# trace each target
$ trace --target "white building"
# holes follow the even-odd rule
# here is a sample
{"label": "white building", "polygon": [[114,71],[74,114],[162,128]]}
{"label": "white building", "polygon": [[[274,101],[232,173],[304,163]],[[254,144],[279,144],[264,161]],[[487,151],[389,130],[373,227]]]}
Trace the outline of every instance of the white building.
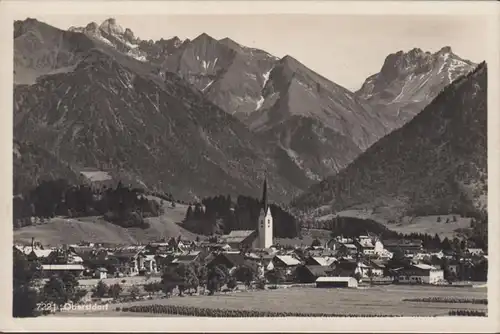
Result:
{"label": "white building", "polygon": [[438,269],[430,265],[424,264],[415,264],[409,268],[402,271],[399,276],[398,279],[400,283],[421,284],[435,284],[439,282],[444,281],[444,273],[442,269]]}
{"label": "white building", "polygon": [[258,222],[258,247],[263,249],[266,248],[270,248],[273,244],[273,219],[270,207],[267,202],[267,180],[265,178],[263,188],[263,197],[262,199],[263,207],[261,210]]}
{"label": "white building", "polygon": [[316,281],[316,287],[319,288],[356,288],[358,287],[358,283],[356,279],[351,277],[318,277]]}

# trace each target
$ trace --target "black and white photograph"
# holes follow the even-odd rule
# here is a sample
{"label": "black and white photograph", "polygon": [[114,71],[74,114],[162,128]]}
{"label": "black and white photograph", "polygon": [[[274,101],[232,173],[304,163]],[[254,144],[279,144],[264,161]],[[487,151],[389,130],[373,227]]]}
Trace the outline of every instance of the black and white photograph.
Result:
{"label": "black and white photograph", "polygon": [[[494,49],[498,47],[491,18],[483,8],[482,13],[443,11],[382,14],[383,1],[376,5],[379,13],[277,12],[238,14],[154,12],[136,14],[131,11],[142,3],[105,1],[104,10],[53,12],[31,8],[12,5],[9,37],[13,52],[4,57],[12,63],[2,88],[12,89],[12,122],[6,105],[5,131],[12,156],[12,175],[4,175],[12,210],[12,240],[6,239],[5,257],[12,258],[12,318],[34,318],[45,321],[91,318],[114,318],[117,323],[132,318],[222,318],[446,318],[450,322],[466,317],[472,322],[497,316],[488,305],[492,266],[488,263],[498,241],[488,241],[488,169],[488,125],[489,75],[498,78]],[[126,3],[131,12],[106,10]],[[84,1],[68,1],[79,6],[84,9]]]}

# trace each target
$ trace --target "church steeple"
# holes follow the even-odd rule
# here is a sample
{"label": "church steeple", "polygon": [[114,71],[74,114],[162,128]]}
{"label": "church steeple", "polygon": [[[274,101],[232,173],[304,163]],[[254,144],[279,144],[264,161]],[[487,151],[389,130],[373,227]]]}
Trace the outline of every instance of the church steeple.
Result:
{"label": "church steeple", "polygon": [[266,248],[270,248],[273,244],[273,219],[271,211],[269,205],[267,195],[267,172],[264,178],[261,203],[262,206],[258,222],[258,242],[259,248],[265,249]]}
{"label": "church steeple", "polygon": [[267,201],[267,175],[265,175],[264,180],[263,187],[262,200],[262,204],[264,212],[267,213],[268,204]]}

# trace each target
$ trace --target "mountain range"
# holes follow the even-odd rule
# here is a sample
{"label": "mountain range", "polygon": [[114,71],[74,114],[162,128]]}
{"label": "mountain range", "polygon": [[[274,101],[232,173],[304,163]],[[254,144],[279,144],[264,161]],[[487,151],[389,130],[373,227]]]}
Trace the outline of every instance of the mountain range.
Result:
{"label": "mountain range", "polygon": [[443,90],[437,97],[409,122],[378,141],[340,172],[316,184],[303,194],[294,200],[293,206],[316,217],[345,210],[365,210],[374,215],[384,211],[392,213],[392,220],[397,221],[404,216],[444,215],[454,213],[466,217],[477,216],[487,212],[487,65],[481,62],[474,71],[457,79]]}
{"label": "mountain range", "polygon": [[[458,77],[472,71],[476,65],[459,57],[447,46],[433,54],[417,49],[392,54],[387,57],[379,73],[370,76],[358,91],[352,92],[314,72],[292,56],[276,57],[262,50],[246,47],[228,38],[216,39],[204,33],[191,40],[174,37],[157,41],[141,40],[129,29],[124,29],[112,18],[98,24],[93,22],[84,27],[73,27],[65,31],[34,19],[14,22],[14,138],[60,162],[53,167],[76,172],[85,168],[119,172],[151,189],[167,191],[179,198],[188,199],[220,193],[257,195],[264,172],[268,175],[271,195],[276,202],[288,201],[316,182],[341,171],[381,138],[407,123],[435,98],[440,91]],[[56,170],[44,172],[42,167],[38,177],[56,175]],[[24,172],[22,184],[30,184]]]}

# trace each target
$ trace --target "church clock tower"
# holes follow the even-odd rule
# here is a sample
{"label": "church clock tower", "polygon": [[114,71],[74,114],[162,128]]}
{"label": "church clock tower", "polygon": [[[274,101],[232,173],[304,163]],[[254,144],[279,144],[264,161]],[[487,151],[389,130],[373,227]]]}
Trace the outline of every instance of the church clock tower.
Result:
{"label": "church clock tower", "polygon": [[262,202],[262,206],[259,217],[258,224],[258,248],[270,248],[273,244],[273,219],[270,207],[267,202],[267,176],[264,180],[263,189]]}

